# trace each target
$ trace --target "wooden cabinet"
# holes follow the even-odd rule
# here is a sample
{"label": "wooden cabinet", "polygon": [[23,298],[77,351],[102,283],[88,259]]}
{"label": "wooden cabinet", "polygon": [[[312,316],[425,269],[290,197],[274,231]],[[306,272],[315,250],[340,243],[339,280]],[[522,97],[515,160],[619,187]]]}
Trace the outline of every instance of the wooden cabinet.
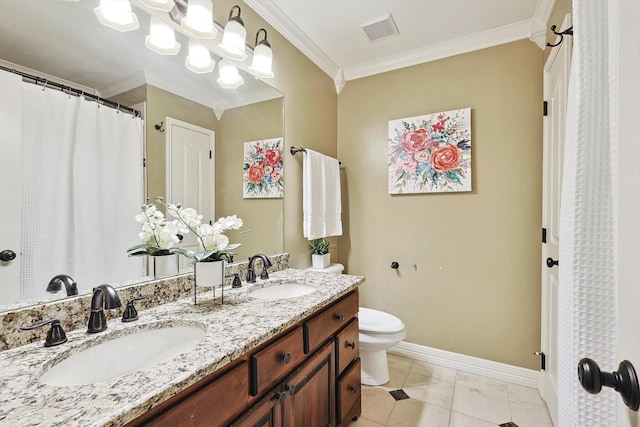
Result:
{"label": "wooden cabinet", "polygon": [[284,386],[289,394],[284,402],[284,421],[283,426],[288,427],[304,426],[309,427],[323,427],[335,425],[335,367],[334,346],[333,342],[329,342],[319,351],[311,357],[290,377],[286,381]]}
{"label": "wooden cabinet", "polygon": [[247,360],[242,360],[239,365],[223,374],[216,376],[215,380],[203,381],[188,389],[161,405],[162,406],[142,416],[128,425],[140,425],[158,427],[173,427],[177,426],[194,427],[210,427],[223,425],[235,414],[241,413],[246,407],[249,402],[248,388],[249,384],[249,372]]}
{"label": "wooden cabinet", "polygon": [[288,333],[283,337],[278,339],[267,347],[251,356],[251,395],[256,396],[285,375],[304,358],[303,345],[303,338],[302,327],[298,326]]}
{"label": "wooden cabinet", "polygon": [[223,371],[215,373],[183,391],[131,422],[126,426],[188,426],[295,427],[310,427],[345,426],[360,413],[360,374],[357,313],[358,309],[358,293],[356,291],[303,320],[267,342],[244,355]]}

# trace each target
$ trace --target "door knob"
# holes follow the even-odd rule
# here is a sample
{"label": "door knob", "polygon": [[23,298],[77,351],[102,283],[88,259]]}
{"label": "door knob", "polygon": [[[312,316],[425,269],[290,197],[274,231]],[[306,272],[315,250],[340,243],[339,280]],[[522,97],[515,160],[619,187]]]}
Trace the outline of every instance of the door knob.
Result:
{"label": "door knob", "polygon": [[548,268],[551,268],[557,265],[559,265],[559,260],[554,260],[550,257],[549,256],[546,260],[546,264]]}
{"label": "door knob", "polygon": [[0,261],[3,261],[8,262],[13,260],[16,258],[16,254],[14,251],[10,250],[4,250],[0,252]]}
{"label": "door knob", "polygon": [[610,373],[601,371],[597,363],[591,359],[587,358],[582,358],[578,364],[578,378],[583,388],[588,392],[592,394],[598,394],[604,386],[613,388],[621,394],[623,401],[631,410],[636,411],[640,408],[640,388],[635,370],[631,362],[625,360],[620,363],[617,371]]}

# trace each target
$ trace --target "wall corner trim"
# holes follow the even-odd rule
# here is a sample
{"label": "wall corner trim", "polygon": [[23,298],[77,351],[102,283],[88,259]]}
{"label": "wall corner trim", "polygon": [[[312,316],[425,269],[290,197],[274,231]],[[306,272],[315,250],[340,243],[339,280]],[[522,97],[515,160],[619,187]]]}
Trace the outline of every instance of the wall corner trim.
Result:
{"label": "wall corner trim", "polygon": [[416,360],[457,370],[533,388],[538,389],[539,385],[539,372],[535,370],[520,367],[461,354],[410,343],[403,341],[390,349],[390,353],[410,358]]}

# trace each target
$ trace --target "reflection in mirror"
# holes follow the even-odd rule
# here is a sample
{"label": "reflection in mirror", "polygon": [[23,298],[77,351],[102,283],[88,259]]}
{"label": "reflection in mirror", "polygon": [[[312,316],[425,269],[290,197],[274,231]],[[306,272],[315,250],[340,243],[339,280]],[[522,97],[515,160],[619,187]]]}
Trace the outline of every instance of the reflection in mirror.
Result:
{"label": "reflection in mirror", "polygon": [[[105,272],[76,278],[70,266],[63,271],[45,271],[37,278],[28,279],[33,292],[20,289],[19,263],[25,249],[16,251],[15,261],[0,261],[0,310],[65,296],[64,287],[55,294],[46,294],[48,282],[56,275],[66,274],[75,279],[80,295],[103,282],[116,282],[125,285],[150,279],[145,257],[126,259],[126,248],[141,243],[138,238],[139,226],[134,219],[144,201],[159,196],[172,203],[184,202],[172,198],[167,185],[167,123],[172,120],[212,131],[211,219],[234,214],[243,219],[245,233],[228,233],[231,243],[240,243],[235,260],[240,262],[258,251],[270,254],[283,252],[283,218],[282,199],[243,199],[243,147],[245,142],[283,137],[283,100],[281,94],[263,82],[241,71],[245,84],[237,89],[221,89],[217,84],[217,67],[209,74],[195,74],[184,66],[190,40],[176,27],[176,40],[183,46],[177,56],[158,55],[145,47],[144,40],[149,31],[150,16],[133,1],[140,25],[138,30],[122,33],[100,25],[93,10],[99,1],[69,2],[65,1],[5,0],[0,8],[0,65],[34,74],[141,110],[144,116],[139,130],[143,135],[145,168],[142,159],[131,161],[141,166],[111,166],[83,164],[89,170],[81,176],[94,177],[107,169],[122,177],[129,171],[143,181],[134,212],[123,215],[118,226],[110,223],[110,214],[100,223],[104,229],[122,231],[127,243],[116,247],[105,246],[98,251],[105,259],[117,254],[128,267],[138,264],[128,276],[110,277]],[[45,197],[41,195],[0,192],[3,219],[0,228],[0,251],[11,250],[10,239],[22,241],[20,230],[26,230],[56,207],[70,202],[57,198],[63,191],[53,184]],[[26,151],[1,145],[0,180],[15,183],[14,189],[20,188],[15,175],[6,176],[6,164],[23,165],[17,161]],[[23,203],[14,201],[38,199],[42,202],[37,215],[23,216]],[[81,248],[98,247],[95,234],[78,238]],[[44,254],[70,254],[63,245],[41,248]],[[98,209],[95,201],[79,201],[79,205]],[[101,161],[115,150],[111,147],[96,157]],[[0,94],[0,103],[5,106],[9,101],[4,90]],[[82,258],[72,257],[70,264],[83,263]],[[115,191],[121,191],[132,185],[121,183]],[[122,142],[120,137],[112,135],[110,143]],[[7,200],[12,201],[13,213],[9,212]],[[251,56],[239,68],[247,68]],[[220,58],[212,53],[212,58],[218,63]],[[18,107],[1,110],[15,112]],[[47,88],[47,93],[62,91]],[[73,98],[73,94],[63,93],[66,98]],[[153,11],[158,17],[166,12]],[[3,124],[9,117],[3,116],[0,120]],[[118,117],[129,116],[123,111]],[[11,287],[14,291],[1,294]],[[124,178],[129,184],[133,178]]]}

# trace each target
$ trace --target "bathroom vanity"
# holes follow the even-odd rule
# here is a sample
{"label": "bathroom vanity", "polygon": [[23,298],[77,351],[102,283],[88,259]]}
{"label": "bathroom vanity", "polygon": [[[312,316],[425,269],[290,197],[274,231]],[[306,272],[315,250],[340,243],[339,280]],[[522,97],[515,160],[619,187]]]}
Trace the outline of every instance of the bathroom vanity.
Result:
{"label": "bathroom vanity", "polygon": [[[4,351],[0,363],[0,425],[65,426],[204,426],[227,425],[250,426],[344,426],[360,413],[360,366],[358,343],[358,287],[365,279],[358,276],[324,274],[288,269],[273,273],[271,278],[237,289],[225,290],[224,301],[200,298],[195,306],[192,298],[185,298],[139,312],[139,321],[124,324],[117,319],[109,320],[107,331],[88,335],[85,330],[67,331],[68,342],[59,346],[46,348],[39,342]],[[72,387],[60,387],[41,383],[42,374],[62,360],[98,343],[143,330],[181,325],[200,327],[205,330],[204,338],[191,350],[150,367],[106,380]],[[269,296],[271,287],[276,295],[278,286],[289,283],[302,283],[313,288],[311,293],[295,297],[272,299],[251,296],[259,289]],[[109,365],[95,368],[109,370]]]}
{"label": "bathroom vanity", "polygon": [[214,373],[128,424],[130,426],[223,425],[229,423],[239,426],[320,426],[347,425],[354,416],[360,415],[360,367],[358,355],[358,293],[354,291],[321,311],[306,318],[271,339],[266,343],[243,355],[220,373]]}

